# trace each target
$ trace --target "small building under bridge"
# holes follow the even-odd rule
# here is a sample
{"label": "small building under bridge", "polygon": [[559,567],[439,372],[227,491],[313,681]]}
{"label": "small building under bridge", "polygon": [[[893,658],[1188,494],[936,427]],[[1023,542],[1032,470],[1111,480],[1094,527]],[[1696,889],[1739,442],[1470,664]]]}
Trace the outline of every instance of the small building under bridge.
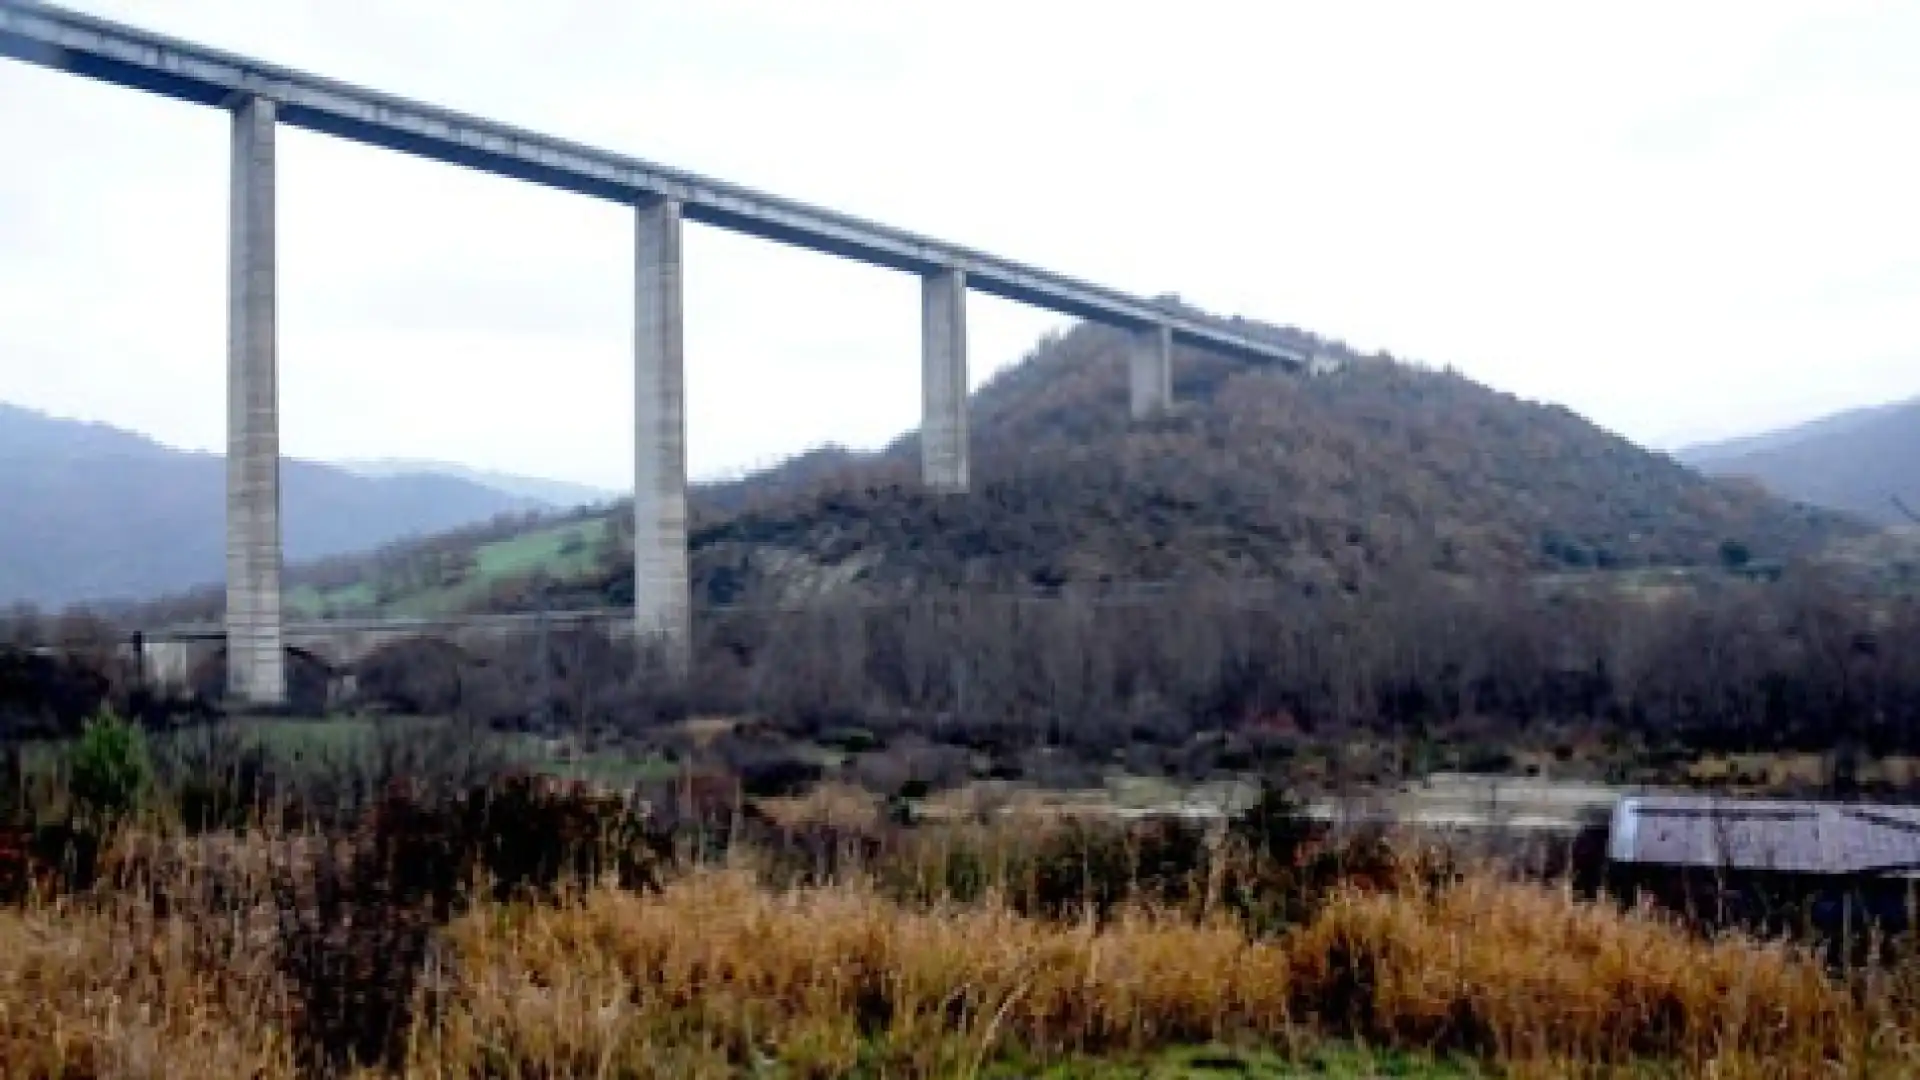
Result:
{"label": "small building under bridge", "polygon": [[[1909,925],[1909,890],[1920,900],[1920,806],[1766,799],[1625,788],[1575,781],[1483,775],[1437,774],[1373,796],[1312,803],[1306,813],[1330,829],[1382,827],[1404,830],[1459,856],[1493,858],[1521,877],[1568,877],[1578,893],[1593,898],[1604,890],[1623,902],[1646,898],[1706,929],[1734,925],[1773,933],[1814,931],[1832,940],[1870,924],[1892,931]],[[1130,812],[1127,816],[1225,817],[1226,810],[1161,807]]]}
{"label": "small building under bridge", "polygon": [[1624,796],[1614,808],[1609,827],[1607,880],[1616,896],[1649,898],[1705,927],[1739,926],[1768,933],[1811,931],[1852,940],[1872,926],[1888,933],[1906,929],[1920,892],[1920,807],[1859,803],[1752,799],[1705,795],[1662,794]]}

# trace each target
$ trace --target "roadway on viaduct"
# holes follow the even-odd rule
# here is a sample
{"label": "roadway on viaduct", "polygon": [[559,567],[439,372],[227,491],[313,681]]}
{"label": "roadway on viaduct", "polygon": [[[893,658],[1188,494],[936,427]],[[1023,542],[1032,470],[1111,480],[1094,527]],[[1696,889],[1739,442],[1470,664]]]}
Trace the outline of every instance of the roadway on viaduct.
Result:
{"label": "roadway on viaduct", "polygon": [[1184,344],[1301,369],[1307,355],[1246,328],[991,254],[665,166],[305,73],[30,0],[0,0],[0,56],[226,111],[232,114],[229,243],[227,588],[228,695],[248,705],[278,705],[287,699],[285,647],[294,633],[283,612],[277,356],[276,137],[282,123],[631,206],[634,220],[635,639],[662,646],[672,672],[684,673],[690,660],[692,607],[687,547],[681,223],[688,220],[917,275],[922,278],[922,476],[930,491],[963,493],[968,487],[966,296],[976,290],[1131,331],[1130,398],[1135,416],[1153,416],[1171,402],[1173,347]]}

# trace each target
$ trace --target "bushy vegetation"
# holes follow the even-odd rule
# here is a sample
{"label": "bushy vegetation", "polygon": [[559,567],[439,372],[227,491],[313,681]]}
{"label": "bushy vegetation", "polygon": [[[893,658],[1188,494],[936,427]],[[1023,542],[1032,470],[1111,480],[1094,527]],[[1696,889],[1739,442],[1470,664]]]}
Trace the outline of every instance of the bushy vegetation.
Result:
{"label": "bushy vegetation", "polygon": [[[615,749],[623,761],[718,770],[740,778],[754,796],[786,795],[828,779],[888,794],[936,791],[988,780],[1087,788],[1114,770],[1187,782],[1256,771],[1288,770],[1297,785],[1383,784],[1439,767],[1504,773],[1544,765],[1562,774],[1617,781],[1722,783],[1752,789],[1888,796],[1912,790],[1916,772],[1875,766],[1920,753],[1920,599],[1853,594],[1814,567],[1792,567],[1776,582],[1733,579],[1679,591],[1544,587],[1519,580],[1462,585],[1414,574],[1353,597],[1202,582],[1149,595],[1069,590],[1049,599],[981,593],[930,594],[891,602],[822,601],[803,609],[714,612],[698,620],[695,677],[686,690],[655,680],[628,645],[580,629],[528,635],[476,653],[425,640],[393,644],[355,666],[360,708],[454,719],[474,728]],[[0,687],[0,732],[16,738],[71,738],[103,703],[156,729],[198,719],[187,704],[143,693],[125,663],[104,652],[5,653],[0,662],[50,675]],[[1754,755],[1814,755],[1825,765],[1787,775],[1762,767],[1695,768]],[[694,737],[683,728],[687,717],[727,717],[724,730]],[[215,655],[196,681],[215,689],[225,682]]]}
{"label": "bushy vegetation", "polygon": [[198,1077],[467,1076],[952,1076],[1093,1075],[1183,1048],[1241,1048],[1302,1062],[1333,1039],[1400,1060],[1451,1059],[1454,1069],[1517,1075],[1904,1075],[1914,1067],[1920,1003],[1907,965],[1836,973],[1791,944],[1697,937],[1664,917],[1438,858],[1385,835],[1333,836],[1307,826],[1278,792],[1221,831],[1170,821],[1121,827],[1042,820],[913,826],[776,819],[739,800],[716,848],[711,818],[673,828],[656,804],[505,772],[476,781],[426,765],[411,781],[382,775],[371,757],[358,786],[379,791],[359,812],[289,832],[258,818],[247,832],[188,830],[160,793],[110,837],[93,885],[44,874],[42,889],[0,911],[0,1055],[10,1077],[189,1075]]}
{"label": "bushy vegetation", "polygon": [[1419,581],[1336,606],[1313,597],[1221,587],[1148,598],[1070,598],[1046,603],[968,596],[856,607],[825,604],[789,613],[716,618],[703,649],[702,710],[762,716],[792,734],[813,735],[854,725],[883,739],[923,734],[988,755],[1012,770],[1030,747],[1051,746],[1081,760],[1105,763],[1125,754],[1139,772],[1203,775],[1216,768],[1249,769],[1315,741],[1365,737],[1436,754],[1563,745],[1583,756],[1611,745],[1622,768],[1677,753],[1857,749],[1869,757],[1920,750],[1920,604],[1851,598],[1811,574],[1774,585],[1730,583],[1710,594],[1666,597],[1548,592],[1492,586],[1460,589]]}
{"label": "bushy vegetation", "polygon": [[108,711],[89,721],[67,758],[67,786],[77,811],[103,831],[112,831],[134,814],[149,795],[153,777],[143,730]]}

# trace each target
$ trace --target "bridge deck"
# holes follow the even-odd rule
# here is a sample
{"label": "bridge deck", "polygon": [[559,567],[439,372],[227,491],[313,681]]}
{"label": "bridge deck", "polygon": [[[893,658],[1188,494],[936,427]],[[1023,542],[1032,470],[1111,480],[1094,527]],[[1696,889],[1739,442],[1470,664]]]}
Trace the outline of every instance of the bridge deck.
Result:
{"label": "bridge deck", "polygon": [[[458,616],[443,618],[397,618],[320,620],[286,623],[283,631],[286,638],[334,634],[443,634],[465,629],[487,628],[536,630],[544,618],[549,628],[562,630],[579,626],[624,623],[631,620],[631,613],[610,609],[549,612],[545,614],[521,613]],[[219,623],[190,623],[142,631],[142,640],[152,643],[225,640],[227,629]]]}
{"label": "bridge deck", "polygon": [[223,107],[250,95],[273,100],[280,119],[302,128],[622,203],[663,196],[681,201],[685,217],[703,223],[889,268],[921,273],[958,268],[973,289],[1085,319],[1129,327],[1168,326],[1177,341],[1247,357],[1299,365],[1306,358],[1292,349],[1098,285],[858,218],[595,148],[309,74],[28,0],[0,0],[0,55],[198,104]]}

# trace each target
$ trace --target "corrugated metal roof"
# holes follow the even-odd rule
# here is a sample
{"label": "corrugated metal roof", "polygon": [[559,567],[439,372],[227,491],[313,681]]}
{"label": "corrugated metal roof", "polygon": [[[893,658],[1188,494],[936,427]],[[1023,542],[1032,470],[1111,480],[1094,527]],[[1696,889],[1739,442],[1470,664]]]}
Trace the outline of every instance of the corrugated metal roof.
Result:
{"label": "corrugated metal roof", "polygon": [[1722,797],[1665,795],[1624,797],[1614,810],[1608,857],[1622,863],[1836,875],[1873,874],[1920,877],[1920,807],[1824,802],[1743,800]]}

